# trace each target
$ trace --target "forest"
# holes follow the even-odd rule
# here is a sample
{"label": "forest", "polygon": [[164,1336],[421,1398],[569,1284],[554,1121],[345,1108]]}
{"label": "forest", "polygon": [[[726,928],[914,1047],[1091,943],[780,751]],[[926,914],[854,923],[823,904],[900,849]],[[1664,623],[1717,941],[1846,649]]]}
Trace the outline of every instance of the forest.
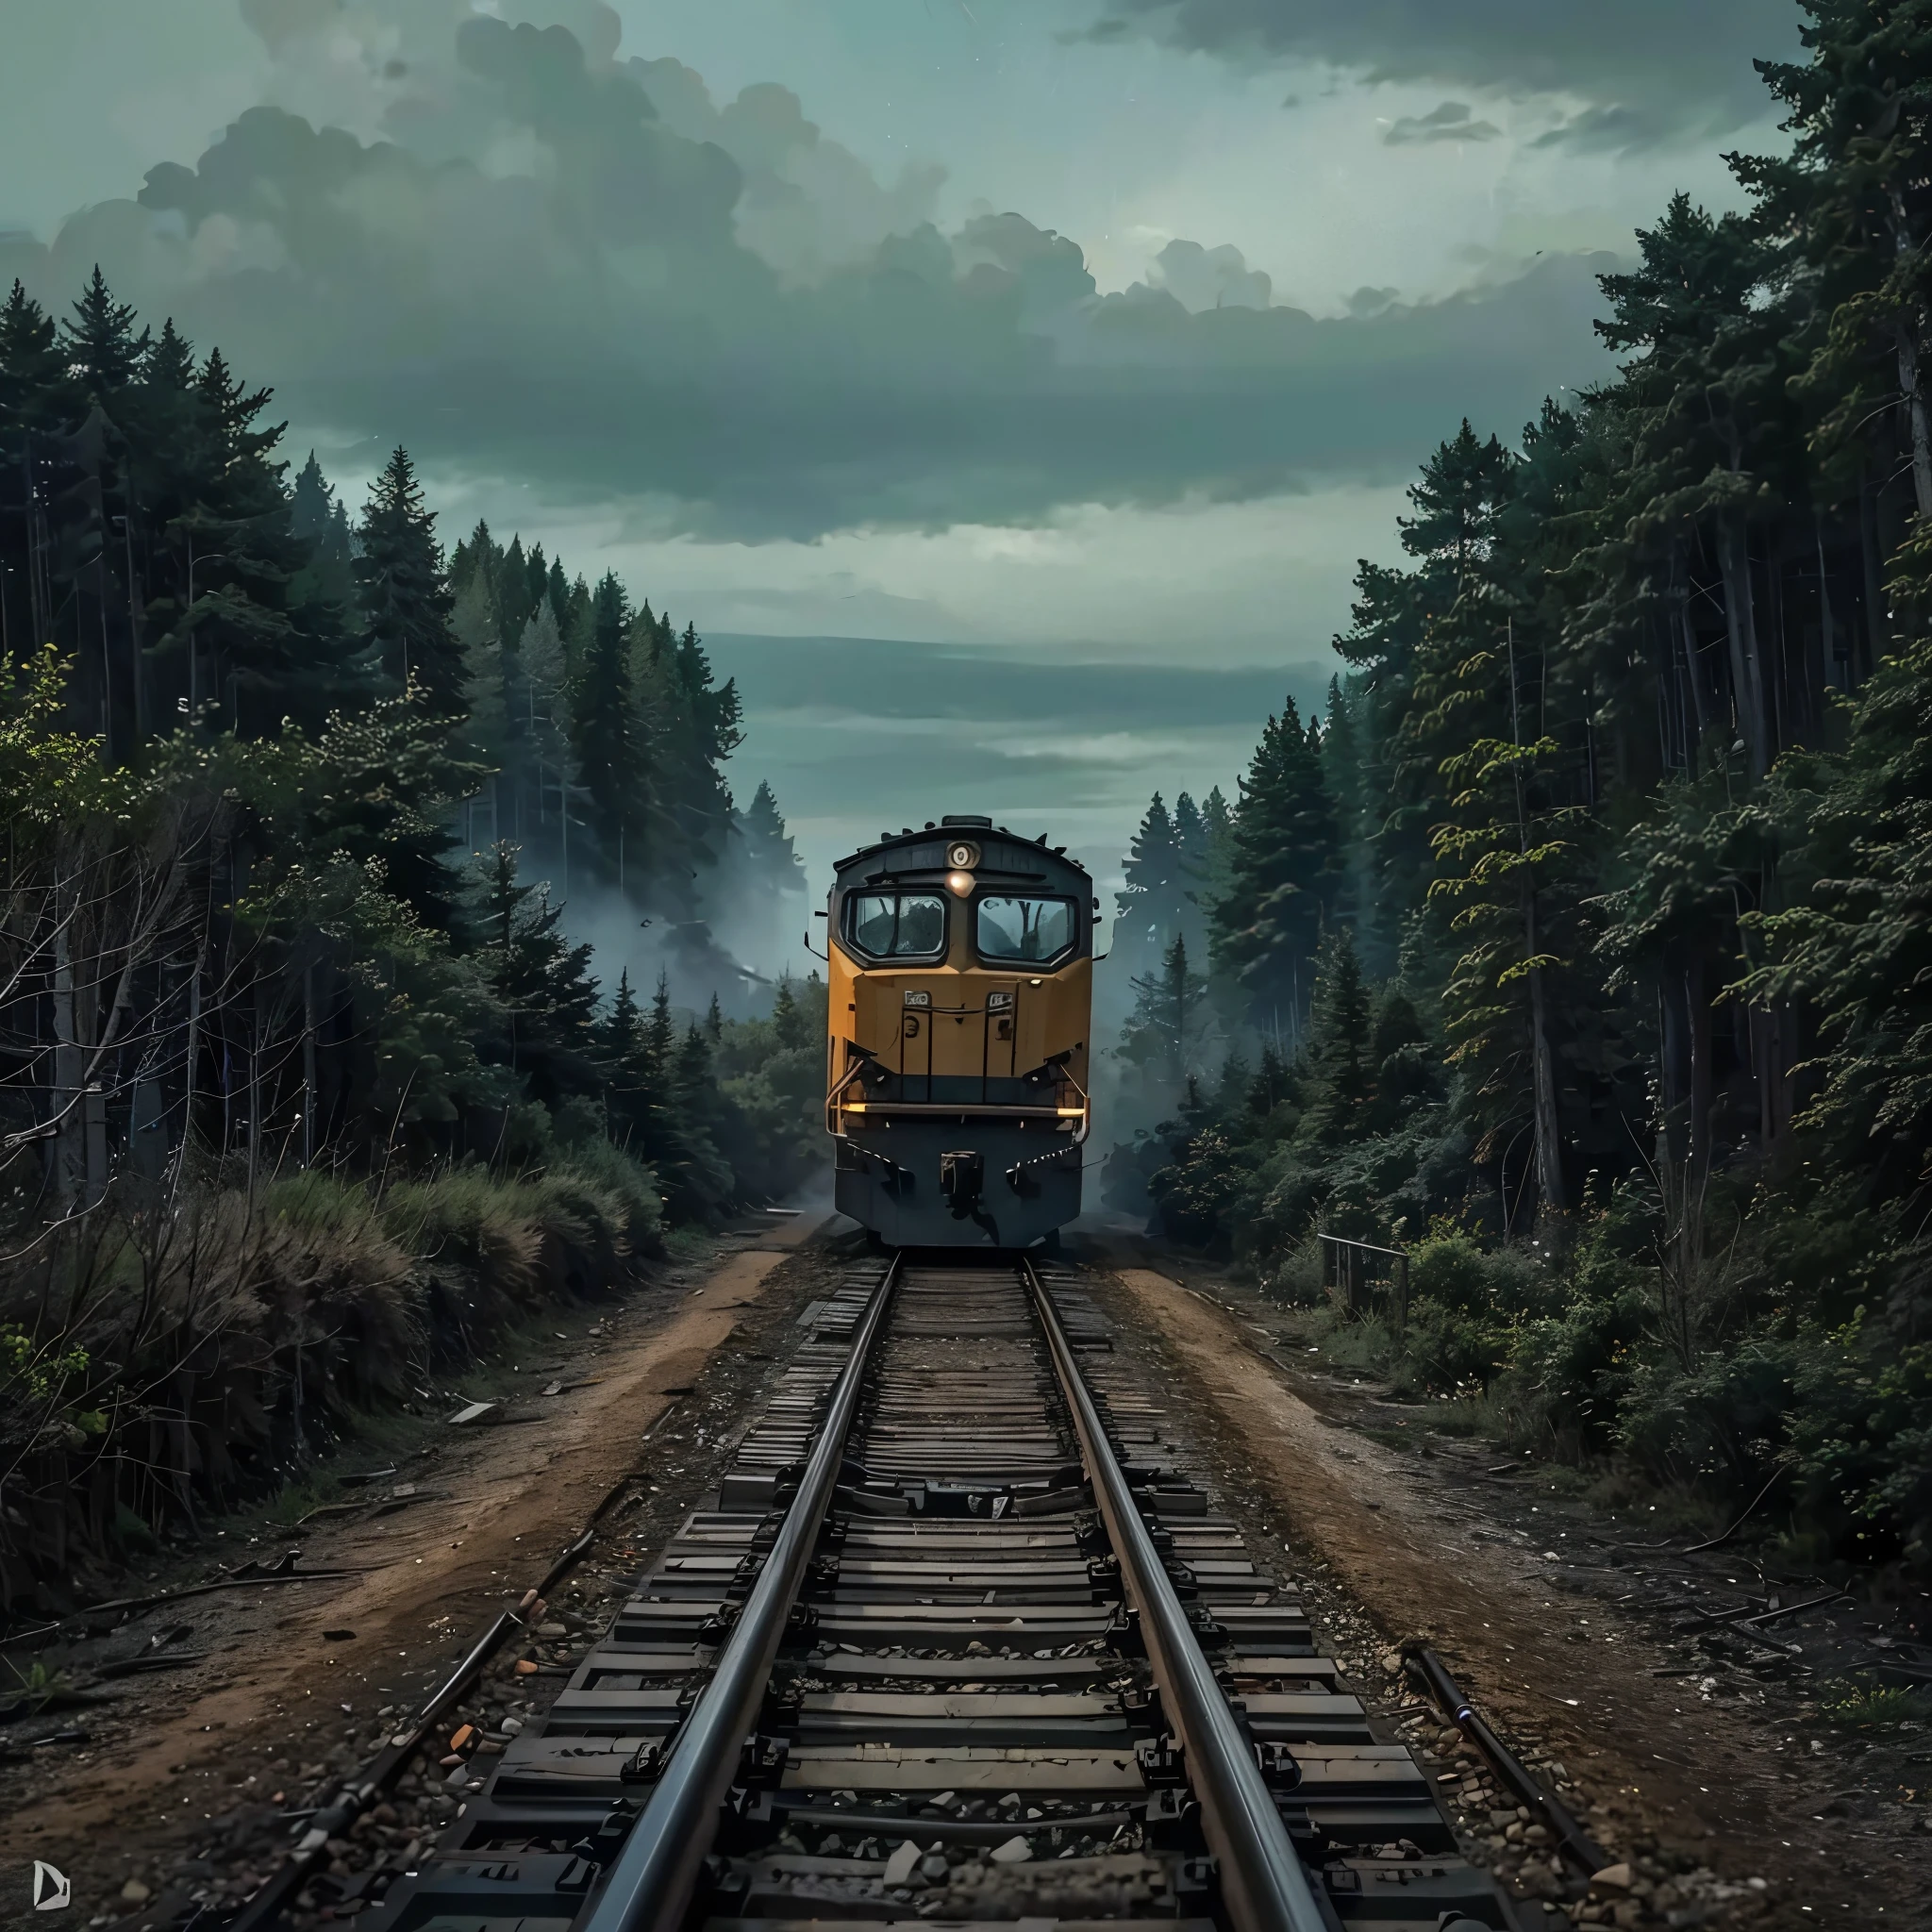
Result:
{"label": "forest", "polygon": [[1153,800],[1128,858],[1114,948],[1136,996],[1116,1057],[1126,1117],[1147,1123],[1108,1158],[1107,1195],[1174,1241],[1230,1257],[1285,1299],[1329,1311],[1332,1347],[1524,1448],[1601,1472],[1720,1527],[1753,1510],[1786,1561],[1932,1571],[1932,429],[1924,367],[1932,311],[1932,30],[1921,11],[1808,0],[1805,64],[1758,63],[1790,141],[1774,155],[1729,155],[1741,209],[1713,214],[1679,194],[1645,231],[1630,271],[1603,276],[1600,333],[1619,374],[1504,440],[1463,424],[1412,484],[1397,569],[1363,563],[1324,715],[1272,717],[1234,798]]}
{"label": "forest", "polygon": [[[759,940],[733,908],[802,924],[803,872],[769,788],[740,808],[724,773],[739,740],[737,691],[716,680],[696,628],[481,525],[446,547],[407,450],[396,448],[353,519],[311,455],[291,480],[269,391],[115,298],[97,269],[64,317],[46,314],[16,283],[0,314],[0,1608],[57,1611],[124,1554],[265,1492],[368,1409],[414,1407],[547,1297],[591,1291],[633,1257],[795,1187],[818,1150],[824,984],[766,981],[741,960]],[[565,909],[615,935],[613,985]]]}

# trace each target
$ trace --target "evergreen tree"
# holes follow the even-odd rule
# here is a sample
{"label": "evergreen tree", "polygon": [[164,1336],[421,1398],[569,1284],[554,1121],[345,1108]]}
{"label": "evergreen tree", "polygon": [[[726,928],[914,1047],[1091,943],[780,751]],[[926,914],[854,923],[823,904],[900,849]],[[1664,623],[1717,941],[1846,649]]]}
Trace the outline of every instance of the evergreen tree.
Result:
{"label": "evergreen tree", "polygon": [[1182,864],[1171,815],[1160,793],[1155,793],[1131,843],[1123,867],[1124,888],[1116,896],[1115,924],[1110,954],[1131,981],[1160,959],[1174,934]]}
{"label": "evergreen tree", "polygon": [[309,547],[309,559],[298,573],[292,590],[292,602],[331,607],[334,613],[347,612],[355,599],[355,575],[352,540],[346,510],[321,469],[313,449],[294,481],[290,508],[291,535]]}
{"label": "evergreen tree", "polygon": [[594,1024],[598,987],[590,970],[592,947],[586,942],[573,944],[559,927],[561,908],[550,903],[546,889],[519,882],[517,848],[502,841],[486,855],[479,871],[473,919],[475,955],[508,1024],[506,1037],[493,1044],[494,1055],[525,1080],[532,1096],[553,1108],[567,1095],[595,1093],[606,1084],[593,1057],[598,1042]]}
{"label": "evergreen tree", "polygon": [[1806,62],[1758,62],[1759,71],[1788,115],[1783,125],[1796,137],[1789,153],[1730,158],[1733,170],[1757,201],[1760,229],[1770,237],[1794,237],[1817,311],[1830,319],[1801,385],[1821,409],[1826,447],[1852,455],[1854,475],[1890,452],[1873,443],[1874,431],[1890,418],[1890,448],[1906,452],[1918,516],[1932,516],[1932,409],[1924,365],[1932,313],[1932,272],[1925,256],[1932,230],[1932,22],[1913,0],[1800,0]]}
{"label": "evergreen tree", "polygon": [[433,514],[425,508],[422,490],[407,450],[397,447],[378,477],[358,525],[359,554],[354,563],[367,649],[384,673],[400,687],[413,680],[422,688],[425,703],[437,715],[454,717],[460,712],[464,666],[449,623],[452,606]]}
{"label": "evergreen tree", "polygon": [[644,870],[647,856],[639,847],[633,711],[625,634],[632,615],[625,588],[613,573],[607,573],[594,591],[586,627],[574,662],[571,695],[571,741],[589,805],[591,821],[611,874],[627,882],[631,863]]}
{"label": "evergreen tree", "polygon": [[546,600],[526,624],[516,654],[524,706],[521,747],[528,767],[515,774],[519,796],[516,821],[549,849],[567,844],[566,807],[577,792],[578,778],[569,727],[569,665],[557,618]]}
{"label": "evergreen tree", "polygon": [[1339,839],[1322,769],[1319,731],[1312,724],[1304,729],[1291,698],[1266,727],[1242,784],[1231,833],[1226,891],[1213,908],[1213,967],[1230,984],[1241,1019],[1267,1037],[1294,1036],[1312,981],[1313,959],[1338,872]]}
{"label": "evergreen tree", "polygon": [[493,581],[501,635],[509,640],[519,639],[541,596],[541,587],[534,592],[530,585],[530,558],[525,555],[520,536],[514,533],[508,548],[500,554]]}
{"label": "evergreen tree", "polygon": [[597,1028],[596,1050],[609,1074],[605,1100],[616,1141],[639,1157],[659,1163],[675,1151],[675,1130],[667,1113],[663,1059],[654,1049],[652,1028],[635,996],[626,969],[623,970],[611,1008]]}
{"label": "evergreen tree", "polygon": [[1303,1140],[1316,1150],[1333,1149],[1359,1140],[1369,1131],[1374,1092],[1371,1004],[1349,926],[1334,928],[1324,942],[1311,1003],[1307,1067],[1309,1100],[1299,1129]]}
{"label": "evergreen tree", "polygon": [[142,327],[137,335],[135,308],[113,300],[97,263],[81,296],[73,306],[73,318],[59,324],[60,347],[73,378],[85,397],[105,405],[115,405],[135,383],[149,347],[150,332]]}
{"label": "evergreen tree", "polygon": [[[463,736],[468,756],[492,774],[481,799],[481,809],[489,816],[491,843],[502,841],[500,778],[508,752],[509,700],[505,653],[497,626],[495,603],[484,572],[472,571],[457,597],[451,616],[451,631],[461,653],[463,664],[463,708],[468,721]],[[479,802],[469,801],[467,843],[475,852]]]}
{"label": "evergreen tree", "polygon": [[766,889],[781,892],[802,892],[805,889],[804,868],[769,783],[761,780],[739,822],[752,875]]}
{"label": "evergreen tree", "polygon": [[62,368],[57,325],[15,278],[5,305],[0,307],[0,434],[13,439],[22,430],[37,426],[52,415]]}
{"label": "evergreen tree", "polygon": [[192,344],[177,329],[171,315],[165,319],[161,334],[151,342],[142,369],[143,386],[176,395],[183,394],[196,386],[196,373]]}
{"label": "evergreen tree", "polygon": [[1204,1036],[1206,980],[1190,967],[1185,936],[1177,930],[1167,946],[1158,973],[1134,979],[1135,1006],[1124,1038],[1123,1050],[1129,1062],[1148,1068],[1176,1086],[1195,1069]]}

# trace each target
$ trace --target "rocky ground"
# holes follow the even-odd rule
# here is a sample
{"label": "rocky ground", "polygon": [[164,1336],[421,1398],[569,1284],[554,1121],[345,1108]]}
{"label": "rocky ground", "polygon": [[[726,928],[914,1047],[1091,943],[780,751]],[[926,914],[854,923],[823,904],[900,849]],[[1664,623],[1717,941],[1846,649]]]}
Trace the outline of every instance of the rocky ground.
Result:
{"label": "rocky ground", "polygon": [[1846,1705],[1847,1688],[1880,1668],[1903,1684],[1914,1671],[1923,1599],[1874,1604],[1854,1594],[1805,1610],[1830,1584],[1768,1573],[1741,1539],[1705,1552],[1590,1501],[1565,1473],[1431,1427],[1430,1404],[1398,1404],[1370,1379],[1326,1367],[1295,1313],[1192,1264],[1148,1258],[1116,1241],[1089,1246],[1088,1257],[1113,1270],[1101,1302],[1156,1367],[1175,1411],[1213,1451],[1226,1502],[1249,1534],[1284,1543],[1327,1641],[1433,1767],[1457,1808],[1469,1848],[1536,1897],[1557,1892],[1547,1842],[1402,1670],[1402,1648],[1431,1644],[1484,1715],[1562,1795],[1628,1878],[1567,1907],[1579,1923],[1636,1925],[1741,1922],[1765,1926],[1932,1924],[1932,1724],[1897,1716],[1887,1699]]}
{"label": "rocky ground", "polygon": [[[385,1431],[386,1454],[359,1445],[335,1459],[350,1474],[382,1470],[296,1531],[272,1515],[226,1524],[196,1546],[171,1549],[128,1580],[125,1595],[160,1599],[63,1624],[60,1642],[25,1653],[66,1690],[0,1724],[0,1925],[31,1921],[33,1861],[54,1864],[74,1883],[73,1924],[148,1925],[183,1900],[243,1898],[280,1857],[323,1793],[375,1754],[491,1621],[538,1581],[616,1483],[636,1472],[592,1550],[557,1591],[531,1641],[506,1649],[437,1738],[472,1728],[458,1756],[495,1750],[553,1696],[608,1612],[605,1601],[716,1481],[733,1425],[749,1413],[791,1322],[835,1265],[819,1249],[797,1250],[809,1221],[770,1220],[593,1307],[557,1312],[508,1358],[465,1376],[436,1419]],[[345,1873],[404,1859],[455,1812],[448,1766],[412,1771],[327,1859]],[[335,1574],[189,1595],[249,1561],[277,1565],[293,1552],[296,1571]],[[478,1422],[453,1427],[444,1418],[490,1398],[498,1406]]]}
{"label": "rocky ground", "polygon": [[[1256,1547],[1276,1546],[1344,1669],[1437,1774],[1472,1851],[1529,1896],[1556,1900],[1564,1888],[1545,1829],[1520,1809],[1402,1670],[1405,1646],[1433,1644],[1485,1715],[1574,1809],[1621,1871],[1563,1910],[1579,1924],[1625,1926],[1932,1924],[1932,1728],[1882,1708],[1846,1713],[1840,1687],[1873,1666],[1910,1677],[1919,1606],[1840,1599],[1807,1610],[1823,1585],[1767,1574],[1740,1542],[1700,1553],[1580,1496],[1565,1475],[1433,1426],[1430,1412],[1311,1354],[1304,1321],[1235,1284],[1114,1243],[1084,1248],[1124,1351],[1145,1365]],[[34,1655],[65,1693],[0,1723],[0,1924],[27,1923],[35,1858],[73,1878],[75,1923],[140,1932],[191,1900],[231,1905],[255,1889],[343,1774],[370,1760],[500,1608],[516,1604],[617,1485],[599,1541],[431,1738],[384,1801],[326,1847],[319,1869],[339,1881],[414,1858],[461,1805],[474,1768],[544,1709],[647,1557],[717,1478],[805,1304],[826,1291],[844,1265],[794,1221],[742,1231],[706,1255],[525,1337],[511,1358],[464,1379],[443,1412],[341,1457],[328,1500],[299,1528],[266,1515],[150,1562],[124,1593],[157,1600],[89,1614]],[[964,1915],[1011,1881],[963,1852],[920,1880]],[[1132,1845],[1077,1847],[1078,1879],[1128,1895],[1149,1881]],[[293,1551],[296,1571],[336,1574],[189,1595],[251,1560],[273,1568]],[[892,1846],[841,1846],[842,1882]],[[498,1405],[475,1424],[442,1419],[477,1400]]]}

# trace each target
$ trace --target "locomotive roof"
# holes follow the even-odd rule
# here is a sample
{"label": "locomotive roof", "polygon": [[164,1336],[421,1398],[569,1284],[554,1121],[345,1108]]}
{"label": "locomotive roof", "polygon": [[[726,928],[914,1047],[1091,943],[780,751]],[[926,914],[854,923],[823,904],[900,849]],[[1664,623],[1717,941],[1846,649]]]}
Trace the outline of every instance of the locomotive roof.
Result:
{"label": "locomotive roof", "polygon": [[885,871],[894,875],[946,872],[945,845],[962,837],[981,847],[980,873],[1009,879],[1020,875],[1073,890],[1091,880],[1085,868],[1065,854],[1065,848],[1048,846],[1046,833],[1031,840],[995,825],[988,818],[956,815],[893,835],[889,833],[837,863],[834,871],[841,885],[859,882],[848,875],[858,873],[860,878]]}

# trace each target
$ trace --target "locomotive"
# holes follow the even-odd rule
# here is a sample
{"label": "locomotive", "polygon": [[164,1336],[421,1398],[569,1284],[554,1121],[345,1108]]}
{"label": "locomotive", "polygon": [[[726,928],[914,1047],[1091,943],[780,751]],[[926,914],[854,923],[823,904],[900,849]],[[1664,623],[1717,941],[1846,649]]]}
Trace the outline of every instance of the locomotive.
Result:
{"label": "locomotive", "polygon": [[1060,848],[1018,837],[981,816],[953,815],[864,848],[838,864],[827,909],[828,1002],[826,1127],[835,1140],[836,1205],[886,1246],[1024,1248],[1048,1238],[1080,1212],[1082,1151],[1092,1124],[1088,1085],[1094,898],[1090,875]]}

